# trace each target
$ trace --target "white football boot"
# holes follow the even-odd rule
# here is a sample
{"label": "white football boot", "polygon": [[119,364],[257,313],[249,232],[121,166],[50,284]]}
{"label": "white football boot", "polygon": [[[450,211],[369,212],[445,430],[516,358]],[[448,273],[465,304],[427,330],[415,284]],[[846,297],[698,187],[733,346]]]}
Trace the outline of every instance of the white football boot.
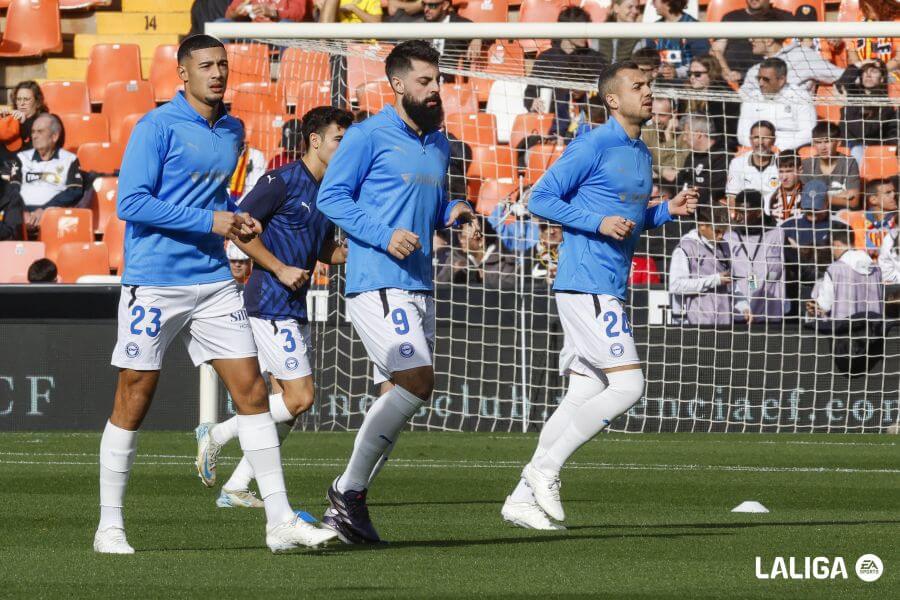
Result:
{"label": "white football boot", "polygon": [[98,553],[113,554],[134,554],[136,550],[128,544],[125,534],[124,529],[117,527],[109,527],[96,532],[93,544],[94,551]]}
{"label": "white football boot", "polygon": [[216,506],[220,508],[230,508],[234,507],[249,508],[264,508],[264,502],[257,497],[252,491],[246,490],[228,490],[223,488],[219,496],[216,501]]}
{"label": "white football boot", "polygon": [[202,423],[195,430],[196,437],[198,446],[195,464],[198,474],[201,480],[206,487],[213,487],[216,479],[216,464],[222,446],[214,442],[211,435],[211,431],[215,427],[215,423]]}
{"label": "white football boot", "polygon": [[531,489],[540,508],[552,518],[558,521],[562,521],[566,518],[559,494],[561,483],[558,476],[550,476],[540,471],[529,463],[523,469],[522,476]]}
{"label": "white football boot", "polygon": [[508,523],[515,526],[527,529],[543,530],[548,531],[563,530],[567,529],[563,525],[552,522],[535,502],[518,502],[513,500],[508,496],[502,508],[501,513],[502,518]]}
{"label": "white football boot", "polygon": [[326,545],[330,541],[337,538],[337,533],[329,529],[319,528],[308,523],[296,516],[292,519],[274,527],[267,529],[266,544],[273,553],[288,552],[301,546],[313,548]]}

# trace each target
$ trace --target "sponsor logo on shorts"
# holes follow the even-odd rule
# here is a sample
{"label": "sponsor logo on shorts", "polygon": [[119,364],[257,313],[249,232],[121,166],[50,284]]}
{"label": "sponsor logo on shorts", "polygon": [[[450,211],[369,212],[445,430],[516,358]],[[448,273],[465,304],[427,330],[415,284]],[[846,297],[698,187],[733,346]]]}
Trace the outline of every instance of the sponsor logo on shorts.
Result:
{"label": "sponsor logo on shorts", "polygon": [[625,351],[624,346],[620,343],[615,343],[610,346],[610,353],[612,356],[617,358],[622,356]]}
{"label": "sponsor logo on shorts", "polygon": [[408,342],[405,342],[399,345],[399,352],[402,357],[407,358],[413,356],[414,352],[414,348],[412,344]]}
{"label": "sponsor logo on shorts", "polygon": [[299,365],[299,361],[294,357],[290,357],[285,360],[285,368],[290,371],[293,371],[297,369]]}
{"label": "sponsor logo on shorts", "polygon": [[125,348],[126,355],[130,358],[137,358],[140,354],[140,349],[138,345],[133,342],[129,342]]}
{"label": "sponsor logo on shorts", "polygon": [[230,314],[232,322],[245,322],[248,320],[247,313],[246,309],[241,309],[241,310],[233,312]]}

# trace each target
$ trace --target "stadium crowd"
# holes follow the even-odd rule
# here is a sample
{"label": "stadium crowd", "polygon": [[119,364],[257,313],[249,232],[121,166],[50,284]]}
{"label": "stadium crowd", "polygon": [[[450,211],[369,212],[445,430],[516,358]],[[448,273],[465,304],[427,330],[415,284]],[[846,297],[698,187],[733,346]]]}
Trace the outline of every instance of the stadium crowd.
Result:
{"label": "stadium crowd", "polygon": [[[641,137],[654,155],[654,196],[663,201],[688,185],[700,191],[701,207],[694,221],[672,223],[646,237],[633,266],[632,285],[665,283],[672,296],[673,317],[686,323],[710,325],[731,322],[773,322],[794,316],[845,318],[855,313],[884,313],[885,285],[900,284],[897,161],[899,109],[887,99],[890,84],[900,81],[900,44],[890,39],[829,40],[756,38],[745,40],[696,40],[674,39],[616,40],[563,39],[542,47],[527,61],[531,78],[552,79],[564,72],[578,89],[523,84],[496,114],[499,128],[503,113],[550,115],[550,129],[528,133],[512,148],[519,168],[526,169],[533,153],[551,143],[560,146],[606,120],[603,107],[589,88],[604,64],[630,58],[655,82],[656,98]],[[90,207],[96,172],[82,172],[74,154],[64,149],[65,129],[35,81],[24,81],[12,89],[9,106],[0,108],[0,240],[37,239],[43,212],[50,207]],[[470,226],[435,236],[436,281],[473,284],[504,290],[521,289],[523,272],[530,286],[553,284],[562,228],[531,217],[526,208],[532,180],[513,187],[492,206],[482,206],[484,237],[473,235]],[[315,0],[312,5],[294,0],[196,0],[192,12],[194,29],[215,20],[355,22],[467,22],[448,0],[389,0],[384,11],[379,0]],[[236,202],[246,195],[265,171],[297,159],[301,150],[299,114],[283,123],[278,154],[246,144],[228,188]],[[770,0],[745,0],[745,7],[722,15],[724,22],[816,20],[816,7],[798,2],[793,13],[772,6]],[[449,183],[452,196],[476,200],[478,187],[471,174],[473,146],[448,132],[452,151]],[[457,81],[459,69],[474,68],[494,40],[435,40],[436,49],[454,63],[444,84]],[[652,0],[649,6],[662,22],[693,22],[700,16],[687,0]],[[643,10],[638,0],[612,0],[605,18],[614,22],[638,22]],[[859,5],[866,20],[900,17],[890,1],[862,0]],[[559,22],[590,22],[594,16],[584,7],[572,5],[559,11]],[[871,168],[872,148],[890,149],[894,169]],[[821,89],[833,90],[834,107],[821,106]],[[368,107],[361,105],[355,114],[358,122],[370,116]],[[50,269],[38,267],[45,281]]]}

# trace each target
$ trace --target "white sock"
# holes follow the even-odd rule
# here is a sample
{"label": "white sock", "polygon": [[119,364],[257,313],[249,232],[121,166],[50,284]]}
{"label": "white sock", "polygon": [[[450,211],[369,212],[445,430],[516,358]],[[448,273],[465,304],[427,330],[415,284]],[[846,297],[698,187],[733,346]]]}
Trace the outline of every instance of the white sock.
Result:
{"label": "white sock", "polygon": [[[571,423],[573,417],[577,411],[586,401],[604,391],[607,387],[605,382],[595,378],[572,373],[570,377],[567,392],[560,404],[542,428],[537,447],[531,461],[538,459],[548,451]],[[510,496],[514,502],[535,502],[533,492],[524,479],[520,479],[516,487]]]}
{"label": "white sock", "polygon": [[256,477],[261,497],[264,501],[268,527],[272,527],[291,519],[295,516],[288,502],[281,463],[279,442],[276,428],[270,412],[251,415],[236,415],[238,431],[241,447]]}
{"label": "white sock", "polygon": [[[238,436],[237,418],[236,416],[215,425],[212,429],[210,434],[212,439],[216,444],[223,445]],[[272,418],[276,423],[280,423],[290,421],[296,418],[290,412],[284,403],[282,394],[271,394],[269,398],[270,411]]]}
{"label": "white sock", "polygon": [[[248,491],[251,480],[254,478],[254,471],[245,455],[238,464],[227,482],[223,485],[223,489],[231,491]],[[275,424],[280,445],[292,429],[293,422],[289,423],[281,423]]]}
{"label": "white sock", "polygon": [[394,386],[391,390],[377,399],[367,413],[356,437],[352,453],[345,471],[338,481],[337,488],[342,493],[348,490],[364,490],[369,484],[370,476],[374,476],[373,470],[387,448],[394,443],[398,434],[423,403],[421,399],[399,386]]}
{"label": "white sock", "polygon": [[557,475],[565,462],[577,449],[609,425],[615,417],[625,412],[640,399],[644,391],[644,378],[640,369],[631,369],[607,374],[609,385],[604,391],[585,402],[576,410],[569,424],[545,454],[531,461],[534,466],[548,475]]}
{"label": "white sock", "polygon": [[101,440],[99,456],[100,470],[100,519],[98,530],[114,527],[124,528],[123,506],[125,493],[130,471],[136,455],[137,431],[130,431],[117,427],[108,421],[104,430]]}

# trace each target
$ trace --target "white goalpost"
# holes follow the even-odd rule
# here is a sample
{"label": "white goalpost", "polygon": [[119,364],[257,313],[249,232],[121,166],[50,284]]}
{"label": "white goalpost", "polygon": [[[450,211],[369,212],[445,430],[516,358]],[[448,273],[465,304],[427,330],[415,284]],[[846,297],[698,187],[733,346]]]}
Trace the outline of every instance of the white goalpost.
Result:
{"label": "white goalpost", "polygon": [[[590,48],[604,48],[604,40],[715,39],[793,41],[810,62],[828,59],[841,66],[856,39],[892,39],[900,54],[900,22],[696,23],[450,23],[432,24],[206,23],[206,32],[229,42],[230,80],[226,103],[244,121],[248,144],[270,157],[280,153],[281,126],[322,103],[349,109],[362,120],[393,100],[384,73],[384,57],[399,40],[485,40],[474,59],[465,44],[440,44],[445,124],[453,153],[448,180],[452,197],[467,199],[483,216],[490,232],[481,248],[473,249],[457,230],[442,235],[435,257],[437,324],[435,363],[437,382],[433,398],[412,420],[411,428],[450,431],[535,431],[549,417],[564,392],[565,380],[556,370],[562,338],[551,287],[559,250],[560,229],[531,219],[525,207],[530,189],[575,135],[603,122],[606,115],[595,98],[597,72],[582,61],[546,69],[538,54],[560,40],[586,39]],[[806,314],[806,304],[831,261],[822,248],[793,245],[786,233],[781,250],[766,247],[774,266],[763,277],[783,294],[770,300],[783,308],[747,325],[737,312],[716,324],[686,322],[669,277],[673,250],[697,222],[690,220],[643,234],[633,265],[628,306],[647,381],[645,398],[611,425],[613,431],[806,432],[883,432],[896,425],[900,411],[900,335],[894,286],[883,282],[880,327],[861,326],[843,333]],[[666,79],[665,68],[654,84],[654,97],[669,99],[667,112],[647,123],[644,134],[651,151],[678,172],[694,152],[683,130],[701,118],[725,159],[714,174],[728,181],[731,161],[754,151],[744,130],[746,103],[756,102],[782,123],[806,109],[814,122],[832,122],[840,156],[859,157],[856,173],[845,176],[843,189],[833,188],[832,221],[850,224],[861,248],[877,266],[882,239],[899,229],[895,210],[865,210],[879,183],[897,177],[900,81],[894,74],[875,88],[807,78],[790,84],[793,95],[759,96],[723,85],[701,88],[681,79]],[[300,422],[306,428],[353,429],[378,393],[371,382],[371,366],[345,315],[342,268],[314,280],[317,404]],[[215,414],[222,404],[221,393],[205,375],[201,385],[201,415]],[[803,167],[819,164],[809,130],[799,132],[805,143],[771,152],[794,149]],[[654,193],[663,198],[680,186],[661,167]],[[781,184],[777,167],[764,182],[774,192]],[[714,207],[731,196],[722,187],[711,200]],[[736,269],[737,258],[728,254],[726,270]],[[789,68],[799,68],[796,55],[785,59]],[[830,177],[820,173],[797,173],[801,178]],[[870,353],[863,367],[852,359]],[[486,264],[505,266],[497,275]],[[724,293],[736,298],[737,286]]]}

